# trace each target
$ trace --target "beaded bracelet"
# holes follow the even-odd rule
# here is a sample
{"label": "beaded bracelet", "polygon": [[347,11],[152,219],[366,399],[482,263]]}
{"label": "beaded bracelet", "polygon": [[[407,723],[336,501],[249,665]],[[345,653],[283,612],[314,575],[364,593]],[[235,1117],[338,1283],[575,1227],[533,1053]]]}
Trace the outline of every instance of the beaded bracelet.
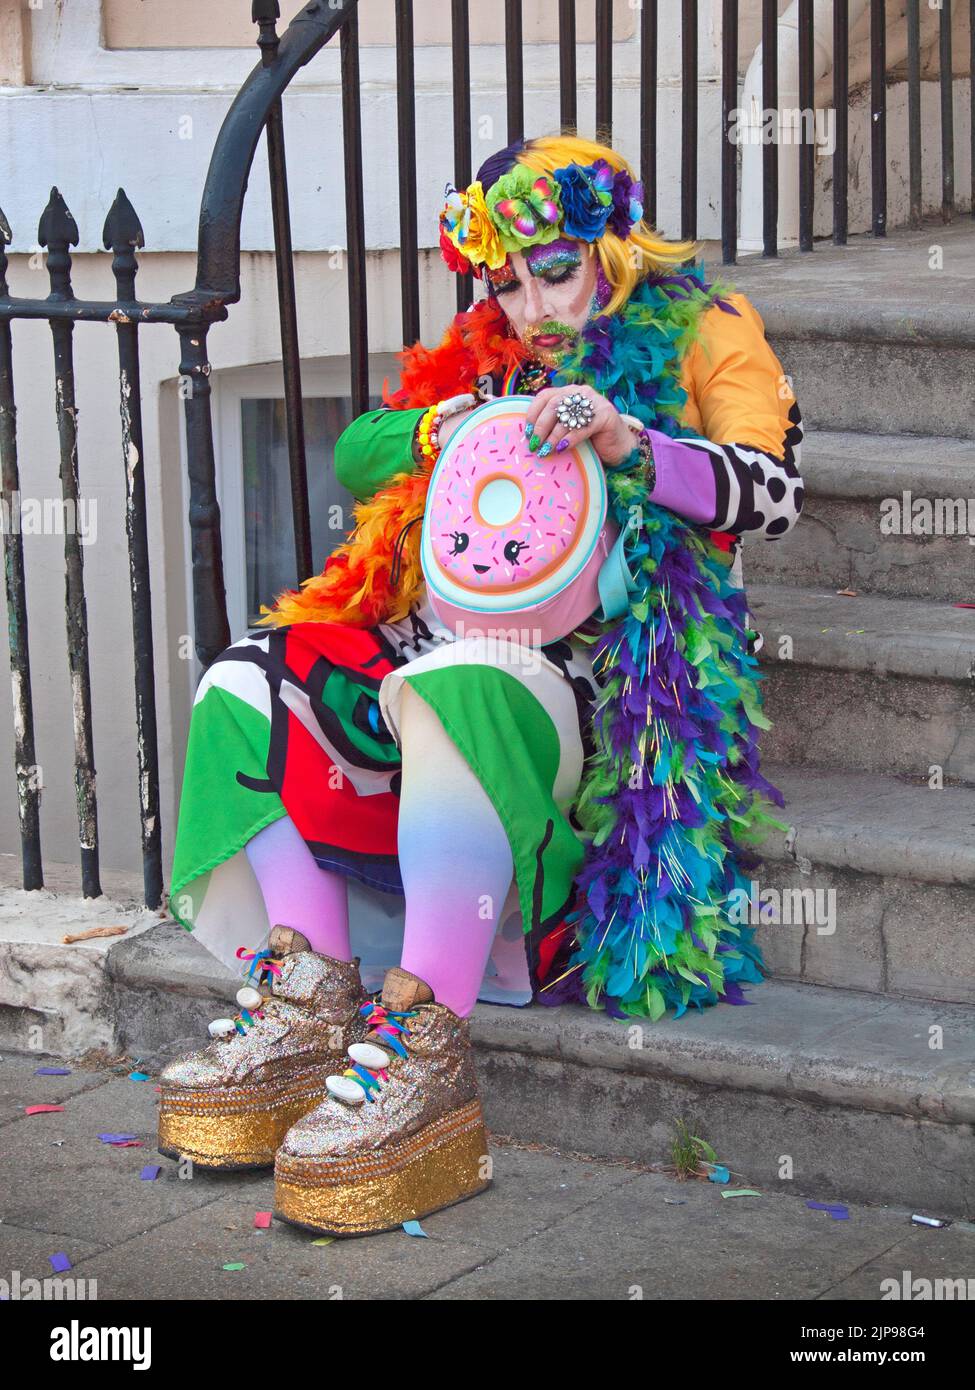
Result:
{"label": "beaded bracelet", "polygon": [[462,393],[428,407],[418,421],[416,432],[416,438],[422,460],[435,461],[440,452],[439,435],[440,427],[446,419],[469,408],[477,403],[477,397],[471,393]]}
{"label": "beaded bracelet", "polygon": [[656,470],[653,456],[650,432],[637,418],[623,413],[621,417],[637,438],[636,446],[628,457],[627,464],[634,454],[638,454],[637,467],[641,462],[644,467],[649,494],[653,492],[656,482]]}

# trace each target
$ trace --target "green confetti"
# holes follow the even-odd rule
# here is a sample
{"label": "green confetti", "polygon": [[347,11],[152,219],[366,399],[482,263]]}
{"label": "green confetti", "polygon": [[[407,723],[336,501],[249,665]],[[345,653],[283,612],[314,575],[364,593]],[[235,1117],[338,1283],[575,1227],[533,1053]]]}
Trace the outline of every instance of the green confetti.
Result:
{"label": "green confetti", "polygon": [[335,1237],[325,1237],[316,1239],[310,1243],[314,1246],[327,1246],[334,1242]]}
{"label": "green confetti", "polygon": [[721,1194],[722,1198],[732,1198],[750,1196],[759,1197],[763,1194],[753,1189],[736,1189],[734,1190],[722,1190]]}
{"label": "green confetti", "polygon": [[243,1270],[246,1266],[242,1263],[227,1263],[222,1266],[223,1271],[238,1271]]}

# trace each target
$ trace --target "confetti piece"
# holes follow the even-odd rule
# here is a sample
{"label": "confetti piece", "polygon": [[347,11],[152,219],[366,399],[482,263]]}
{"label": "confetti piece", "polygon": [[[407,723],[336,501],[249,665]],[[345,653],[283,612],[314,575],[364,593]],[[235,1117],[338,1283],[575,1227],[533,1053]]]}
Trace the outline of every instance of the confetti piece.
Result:
{"label": "confetti piece", "polygon": [[850,1210],[841,1202],[807,1202],[808,1211],[821,1212],[827,1212],[835,1220],[850,1220]]}
{"label": "confetti piece", "polygon": [[148,1081],[150,1078],[146,1073],[135,1071],[129,1073],[128,1079],[139,1082],[144,1081]]}
{"label": "confetti piece", "polygon": [[242,1270],[246,1267],[244,1263],[233,1262],[235,1263],[227,1263],[222,1266],[223,1271],[238,1271]]}
{"label": "confetti piece", "polygon": [[712,1170],[708,1175],[708,1180],[713,1183],[720,1184],[728,1183],[730,1180],[730,1172],[725,1166],[712,1164],[708,1165]]}
{"label": "confetti piece", "polygon": [[687,1204],[686,1199],[682,1199],[664,1198],[665,1204],[672,1205],[683,1205]]}
{"label": "confetti piece", "polygon": [[102,1143],[115,1145],[116,1144],[130,1143],[136,1141],[136,1134],[107,1132],[96,1135]]}
{"label": "confetti piece", "polygon": [[67,1255],[63,1252],[59,1252],[49,1256],[49,1261],[54,1272],[61,1273],[69,1271],[72,1267],[71,1263]]}
{"label": "confetti piece", "polygon": [[847,588],[836,591],[837,596],[856,597],[858,596],[858,592],[851,588]]}
{"label": "confetti piece", "polygon": [[62,1076],[71,1075],[70,1070],[65,1068],[42,1067],[35,1070],[35,1075]]}
{"label": "confetti piece", "polygon": [[849,1220],[849,1214],[848,1208],[842,1203],[822,1203],[811,1200],[807,1200],[806,1204],[809,1209],[825,1211],[829,1213],[834,1220]]}
{"label": "confetti piece", "polygon": [[952,606],[961,609],[975,609],[975,603],[957,603]]}
{"label": "confetti piece", "polygon": [[145,1165],[141,1171],[140,1176],[140,1181],[153,1181],[157,1179],[161,1171],[161,1167],[157,1165]]}
{"label": "confetti piece", "polygon": [[324,1237],[315,1239],[310,1243],[314,1246],[327,1246],[334,1242],[335,1238],[333,1237]]}
{"label": "confetti piece", "polygon": [[271,1226],[272,1218],[272,1212],[260,1211],[255,1213],[253,1225],[258,1229],[267,1229]]}
{"label": "confetti piece", "polygon": [[409,1235],[413,1237],[418,1237],[427,1238],[426,1232],[422,1228],[418,1220],[410,1220],[402,1223],[402,1229]]}
{"label": "confetti piece", "polygon": [[752,1189],[736,1189],[732,1190],[723,1190],[721,1194],[722,1198],[735,1198],[748,1196],[761,1197],[761,1193]]}
{"label": "confetti piece", "polygon": [[27,1115],[61,1112],[66,1108],[62,1105],[41,1104],[25,1107],[24,1113]]}

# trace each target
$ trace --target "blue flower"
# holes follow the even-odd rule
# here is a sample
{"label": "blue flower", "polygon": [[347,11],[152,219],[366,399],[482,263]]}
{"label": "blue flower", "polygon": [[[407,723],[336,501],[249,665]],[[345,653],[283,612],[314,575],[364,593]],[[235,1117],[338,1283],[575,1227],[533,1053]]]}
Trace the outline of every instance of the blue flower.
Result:
{"label": "blue flower", "polygon": [[609,164],[601,160],[590,166],[574,164],[555,170],[555,177],[559,185],[563,214],[562,230],[568,236],[588,242],[597,241],[602,235],[613,209],[613,184],[614,172]]}

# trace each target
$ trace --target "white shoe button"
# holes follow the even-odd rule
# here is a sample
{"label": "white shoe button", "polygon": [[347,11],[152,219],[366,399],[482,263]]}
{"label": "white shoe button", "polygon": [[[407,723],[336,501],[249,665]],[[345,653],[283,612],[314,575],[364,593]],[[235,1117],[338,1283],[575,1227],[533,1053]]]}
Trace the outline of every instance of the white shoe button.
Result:
{"label": "white shoe button", "polygon": [[358,1042],[349,1046],[348,1055],[353,1061],[372,1069],[386,1068],[389,1064],[389,1056],[384,1050],[376,1045],[365,1042]]}
{"label": "white shoe button", "polygon": [[211,1037],[216,1038],[226,1037],[237,1032],[233,1019],[221,1018],[213,1021],[209,1024],[208,1031]]}
{"label": "white shoe button", "polygon": [[330,1094],[347,1104],[355,1105],[362,1104],[365,1100],[365,1094],[362,1086],[350,1078],[334,1075],[326,1078],[326,1087]]}
{"label": "white shoe button", "polygon": [[252,1010],[258,1007],[264,1002],[263,997],[259,991],[249,986],[244,986],[236,993],[236,1001],[241,1008]]}

